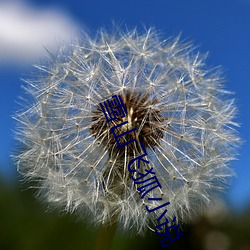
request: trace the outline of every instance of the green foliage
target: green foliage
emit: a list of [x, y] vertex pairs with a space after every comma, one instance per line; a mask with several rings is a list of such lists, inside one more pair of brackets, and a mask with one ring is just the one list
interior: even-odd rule
[[[3, 250], [68, 250], [76, 249], [93, 250], [95, 245], [96, 238], [98, 230], [77, 220], [74, 216], [70, 215], [59, 216], [57, 211], [47, 211], [34, 197], [34, 192], [26, 188], [25, 185], [7, 185], [0, 181], [0, 249]], [[170, 244], [166, 249], [171, 250], [180, 249], [203, 250], [246, 250], [250, 249], [250, 209], [246, 209], [245, 213], [239, 214], [231, 214], [222, 220], [216, 221], [212, 221], [207, 218], [200, 218], [195, 224], [189, 225], [184, 225], [181, 230], [185, 234], [178, 240]], [[150, 232], [144, 237], [137, 236], [133, 237], [122, 234], [118, 231], [115, 236], [111, 250], [163, 249], [160, 244], [162, 237]], [[22, 187], [21, 191], [17, 186]]]

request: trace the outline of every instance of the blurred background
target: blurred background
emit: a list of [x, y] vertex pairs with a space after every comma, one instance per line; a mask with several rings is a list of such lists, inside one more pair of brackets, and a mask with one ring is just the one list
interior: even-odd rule
[[[250, 71], [250, 0], [128, 0], [124, 1], [116, 0], [84, 0], [80, 1], [52, 0], [0, 1], [0, 142], [0, 250], [79, 249], [91, 250], [94, 246], [98, 230], [78, 220], [72, 215], [62, 215], [57, 212], [47, 211], [46, 207], [34, 198], [34, 193], [21, 179], [12, 163], [10, 155], [17, 150], [14, 137], [15, 122], [12, 118], [14, 112], [20, 108], [17, 97], [22, 96], [22, 78], [29, 78], [30, 74], [36, 71], [32, 65], [37, 64], [47, 56], [46, 48], [54, 54], [61, 43], [71, 43], [82, 28], [94, 36], [96, 31], [101, 27], [112, 28], [112, 21], [119, 26], [131, 28], [137, 26], [139, 30], [153, 26], [162, 33], [164, 37], [175, 36], [181, 34], [181, 39], [193, 41], [200, 51], [205, 53], [209, 51], [207, 63], [210, 67], [222, 65], [226, 81], [225, 88], [234, 92], [239, 112], [237, 120], [241, 125], [239, 132], [244, 142], [239, 151], [238, 159], [231, 164], [238, 177], [232, 179], [230, 187], [222, 197], [221, 203], [214, 207], [205, 215], [187, 225], [182, 225], [183, 236], [178, 240], [170, 244], [167, 249], [224, 250], [250, 250], [250, 169], [249, 163], [250, 143], [250, 113], [249, 109]], [[124, 235], [120, 232], [116, 233], [112, 246], [112, 250], [121, 249], [161, 249], [160, 241], [161, 237], [148, 231], [145, 237]]]

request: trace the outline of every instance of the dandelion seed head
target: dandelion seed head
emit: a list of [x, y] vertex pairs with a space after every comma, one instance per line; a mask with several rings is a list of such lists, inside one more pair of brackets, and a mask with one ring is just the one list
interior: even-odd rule
[[[15, 156], [18, 170], [27, 180], [36, 180], [38, 195], [45, 201], [67, 212], [75, 212], [90, 219], [97, 224], [109, 222], [116, 218], [123, 229], [133, 228], [138, 232], [144, 232], [146, 228], [154, 225], [162, 210], [148, 213], [144, 206], [155, 207], [170, 201], [166, 217], [170, 220], [176, 216], [176, 221], [181, 222], [189, 221], [213, 203], [216, 192], [224, 190], [233, 172], [229, 166], [230, 161], [234, 159], [239, 138], [235, 129], [237, 123], [233, 121], [237, 110], [230, 94], [223, 89], [223, 79], [218, 70], [206, 69], [204, 61], [205, 57], [196, 51], [191, 44], [179, 42], [179, 38], [162, 40], [157, 32], [151, 28], [142, 34], [135, 30], [111, 34], [102, 30], [94, 40], [85, 33], [80, 41], [65, 48], [45, 66], [37, 65], [40, 75], [26, 82], [25, 89], [32, 98], [31, 102], [14, 116], [18, 122], [17, 136], [24, 149], [21, 153]], [[131, 178], [138, 178], [138, 172], [130, 173], [127, 168], [130, 161], [143, 153], [140, 143], [146, 148], [148, 164], [141, 162], [140, 169], [143, 173], [153, 167], [162, 188], [153, 189], [143, 200], [137, 190], [138, 186]], [[119, 117], [108, 124], [99, 103], [111, 98], [114, 95], [120, 95], [127, 110], [126, 118]], [[110, 129], [125, 121], [129, 121], [118, 129], [117, 135], [136, 127], [136, 130], [119, 139], [121, 144], [135, 138], [137, 140], [118, 149], [116, 141]], [[162, 197], [162, 201], [148, 201], [149, 197]], [[136, 161], [130, 167], [137, 169]]]

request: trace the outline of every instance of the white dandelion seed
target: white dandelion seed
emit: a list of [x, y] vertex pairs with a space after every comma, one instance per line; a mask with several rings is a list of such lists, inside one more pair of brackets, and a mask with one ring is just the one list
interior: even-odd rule
[[[46, 66], [37, 66], [41, 73], [35, 80], [28, 80], [25, 88], [32, 98], [32, 102], [15, 116], [19, 123], [18, 138], [25, 149], [16, 158], [18, 170], [27, 180], [36, 180], [39, 197], [66, 212], [76, 212], [91, 219], [96, 223], [106, 223], [116, 218], [123, 229], [133, 228], [142, 233], [146, 227], [153, 226], [162, 212], [157, 210], [153, 213], [147, 213], [145, 205], [152, 208], [170, 201], [166, 215], [170, 222], [175, 215], [178, 222], [189, 221], [213, 203], [215, 191], [222, 191], [233, 173], [228, 165], [235, 155], [235, 148], [240, 140], [234, 127], [238, 125], [233, 121], [236, 111], [234, 103], [228, 92], [223, 90], [222, 79], [217, 70], [206, 70], [204, 63], [204, 57], [195, 52], [191, 44], [183, 44], [177, 39], [160, 40], [159, 35], [151, 28], [141, 35], [135, 30], [130, 32], [110, 34], [104, 31], [99, 32], [95, 40], [84, 34], [82, 41], [63, 50]], [[136, 137], [137, 141], [117, 149], [117, 144], [110, 129], [125, 120], [120, 119], [107, 123], [99, 104], [115, 95], [120, 95], [128, 111], [126, 119], [129, 123], [119, 128], [120, 133], [136, 127], [136, 132], [120, 138], [123, 143]], [[143, 153], [138, 141], [142, 142], [147, 152], [148, 166], [141, 161], [141, 171], [153, 167], [162, 188], [153, 190], [142, 200], [131, 177], [137, 178], [137, 173], [131, 175], [127, 170], [128, 163]], [[159, 193], [163, 201], [148, 201], [147, 197], [159, 197]]]

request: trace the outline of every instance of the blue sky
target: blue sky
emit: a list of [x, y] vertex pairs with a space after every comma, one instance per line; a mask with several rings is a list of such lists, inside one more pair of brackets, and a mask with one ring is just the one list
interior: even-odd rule
[[15, 143], [13, 137], [13, 131], [15, 127], [15, 122], [11, 117], [18, 106], [16, 102], [22, 93], [21, 84], [21, 78], [29, 75], [29, 72], [34, 71], [31, 65], [39, 60], [46, 53], [43, 47], [45, 45], [52, 49], [58, 44], [54, 36], [59, 37], [63, 40], [70, 40], [78, 27], [85, 29], [94, 35], [96, 30], [101, 27], [110, 28], [113, 21], [117, 24], [131, 28], [136, 26], [140, 28], [153, 26], [167, 37], [181, 33], [181, 38], [193, 41], [201, 52], [209, 52], [207, 63], [210, 67], [222, 65], [226, 79], [225, 88], [234, 92], [239, 112], [237, 120], [241, 125], [239, 132], [244, 141], [239, 151], [238, 161], [231, 163], [237, 174], [236, 178], [232, 179], [232, 184], [226, 197], [233, 207], [241, 208], [250, 203], [250, 170], [249, 166], [250, 138], [249, 126], [250, 122], [249, 110], [250, 90], [250, 0], [129, 0], [123, 1], [115, 0], [67, 1], [31, 0], [29, 1], [8, 1], [6, 5], [4, 1], [0, 1], [0, 82], [1, 86], [0, 99], [1, 128], [0, 133], [1, 142], [0, 147], [0, 175], [9, 180], [16, 180], [16, 174], [15, 168], [11, 166], [10, 154], [15, 148]]

